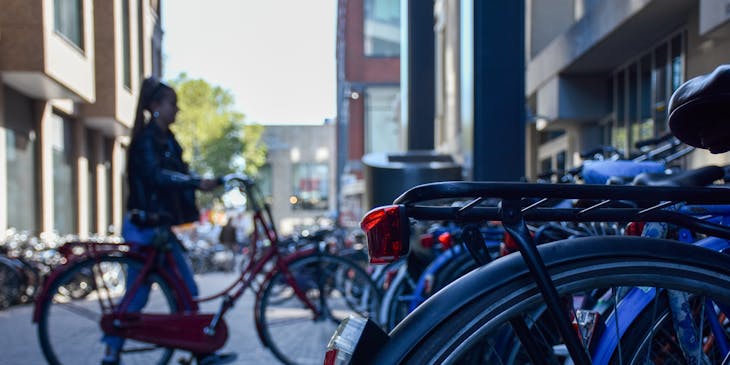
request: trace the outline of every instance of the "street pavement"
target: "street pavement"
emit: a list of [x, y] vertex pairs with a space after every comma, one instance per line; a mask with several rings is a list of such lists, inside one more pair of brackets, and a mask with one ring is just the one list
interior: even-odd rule
[[[7, 365], [23, 365], [42, 364], [46, 363], [38, 342], [36, 326], [32, 321], [33, 305], [28, 305], [10, 307], [0, 312], [0, 364]], [[255, 329], [253, 312], [254, 296], [253, 292], [246, 292], [236, 303], [234, 308], [229, 311], [225, 318], [228, 327], [229, 335], [227, 343], [221, 351], [226, 352], [234, 352], [238, 354], [238, 360], [232, 364], [244, 365], [253, 364], [279, 364], [278, 360], [261, 344]], [[235, 280], [235, 275], [226, 273], [210, 273], [195, 276], [202, 295], [217, 293]], [[203, 312], [211, 312], [216, 311], [221, 301], [215, 300], [202, 305]], [[178, 354], [169, 364], [178, 364], [177, 356], [181, 357], [186, 354]]]

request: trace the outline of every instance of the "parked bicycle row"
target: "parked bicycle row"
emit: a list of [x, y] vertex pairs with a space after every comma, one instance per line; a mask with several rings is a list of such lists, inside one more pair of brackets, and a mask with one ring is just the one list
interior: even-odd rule
[[[393, 204], [373, 209], [363, 219], [371, 262], [387, 264], [408, 256], [409, 267], [420, 250], [411, 246], [419, 223], [442, 222], [449, 235], [433, 230], [442, 244], [448, 243], [450, 234], [462, 245], [475, 267], [415, 307], [408, 306], [409, 314], [393, 328], [380, 317], [351, 317], [340, 325], [329, 344], [324, 364], [369, 363], [418, 364], [730, 364], [730, 217], [730, 193], [726, 167], [710, 166], [683, 172], [667, 164], [675, 153], [660, 160], [654, 172], [643, 156], [632, 161], [597, 159], [569, 172], [561, 182], [580, 181], [584, 184], [558, 184], [507, 182], [448, 182], [419, 185], [403, 193]], [[726, 114], [711, 114], [727, 108], [727, 94], [718, 95], [714, 74], [691, 81], [676, 92], [670, 107], [670, 124], [690, 146], [707, 148], [716, 153], [728, 151]], [[495, 223], [506, 232], [497, 254], [487, 232]], [[422, 291], [415, 289], [406, 297], [413, 304]], [[730, 68], [724, 67], [715, 73], [730, 75]]]
[[[412, 249], [407, 258], [374, 268], [374, 279], [384, 293], [378, 320], [386, 330], [390, 330], [427, 298], [448, 284], [472, 270], [506, 254], [517, 251], [517, 246], [499, 222], [463, 223], [452, 221], [434, 222], [420, 221], [411, 226], [410, 245]], [[642, 184], [644, 180], [654, 177], [672, 175], [676, 177], [681, 171], [675, 163], [692, 148], [683, 144], [671, 135], [636, 143], [640, 152], [630, 160], [622, 159], [623, 153], [612, 147], [600, 147], [582, 154], [587, 162], [578, 168], [560, 174], [552, 173], [541, 177], [541, 182], [553, 181], [561, 183], [585, 182], [607, 184]], [[621, 235], [625, 233], [625, 225], [617, 222], [538, 222], [527, 225], [536, 244], [578, 237]], [[541, 204], [548, 206], [567, 208], [581, 205], [587, 207], [588, 202], [565, 199], [552, 199]], [[498, 201], [481, 201], [482, 206], [489, 205], [496, 206]], [[466, 201], [455, 201], [454, 206], [463, 206]]]
[[[59, 235], [47, 233], [35, 237], [27, 232], [12, 229], [8, 229], [0, 242], [0, 310], [15, 304], [21, 304], [33, 301], [36, 293], [42, 286], [45, 280], [55, 268], [67, 262], [67, 254], [60, 248], [67, 242], [78, 240], [78, 237], [71, 235]], [[88, 277], [80, 276], [65, 288], [69, 296], [80, 297], [87, 295], [90, 288]], [[118, 238], [111, 237], [93, 236], [88, 239], [95, 242], [114, 243], [120, 242]]]
[[[65, 243], [79, 241], [78, 237], [74, 235], [66, 235], [44, 234], [40, 236], [34, 236], [27, 232], [8, 229], [4, 238], [0, 240], [0, 310], [12, 305], [33, 302], [36, 293], [42, 286], [45, 280], [54, 269], [68, 261], [68, 256], [60, 249]], [[198, 239], [194, 241], [190, 239], [191, 235], [181, 233], [179, 236], [189, 253], [195, 273], [203, 273], [215, 271], [232, 271], [235, 265], [234, 251], [211, 239]], [[121, 238], [117, 236], [106, 236], [94, 235], [87, 238], [88, 241], [106, 244], [117, 244], [121, 242]], [[91, 288], [81, 275], [75, 289], [70, 292], [75, 296], [84, 296]]]

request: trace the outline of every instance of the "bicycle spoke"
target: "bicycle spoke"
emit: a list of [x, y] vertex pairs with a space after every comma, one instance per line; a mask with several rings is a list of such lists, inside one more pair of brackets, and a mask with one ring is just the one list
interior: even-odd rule
[[309, 317], [300, 317], [298, 318], [288, 318], [272, 319], [268, 322], [270, 326], [275, 327], [280, 327], [284, 326], [297, 325], [301, 323], [314, 321]]
[[621, 333], [619, 323], [619, 315], [618, 304], [620, 299], [619, 296], [619, 291], [617, 287], [612, 287], [611, 289], [613, 293], [614, 316], [615, 334], [618, 338], [617, 345], [617, 349], [619, 365], [623, 365], [623, 352], [621, 346]]
[[[652, 322], [656, 322], [657, 320], [658, 307], [659, 301], [657, 298], [659, 294], [659, 288], [655, 287], [654, 290], [655, 295], [655, 299], [652, 308], [652, 314], [650, 318], [652, 318]], [[645, 362], [649, 364], [651, 352], [651, 346], [647, 346]], [[656, 331], [656, 327], [651, 325], [650, 329], [649, 338], [652, 339], [654, 338]]]
[[[706, 297], [702, 296], [699, 301], [701, 309], [701, 313], [699, 314], [700, 322], [698, 330], [698, 338], [703, 339], [704, 337], [704, 330], [703, 332], [704, 326], [705, 315], [706, 301]], [[703, 348], [703, 340], [699, 340], [697, 348], [697, 358], [701, 359], [704, 355]]]
[[[265, 343], [282, 362], [289, 364], [322, 364], [322, 352], [338, 324], [349, 315], [368, 315], [376, 313], [380, 299], [379, 293], [365, 271], [347, 260], [334, 256], [319, 254], [312, 254], [298, 259], [288, 264], [286, 269], [277, 273], [265, 287], [259, 305], [259, 313], [261, 333]], [[303, 300], [315, 306], [313, 311]], [[281, 298], [284, 293], [292, 293], [285, 298]]]
[[60, 304], [56, 308], [62, 309], [68, 312], [80, 315], [82, 317], [88, 319], [92, 322], [97, 322], [100, 320], [101, 316], [99, 312], [88, 309], [73, 303], [65, 303], [53, 302], [56, 304]]

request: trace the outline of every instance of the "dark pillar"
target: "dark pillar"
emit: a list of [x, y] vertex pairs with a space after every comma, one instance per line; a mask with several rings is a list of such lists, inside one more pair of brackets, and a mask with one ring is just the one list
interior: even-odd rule
[[403, 33], [401, 50], [401, 89], [403, 105], [402, 114], [406, 137], [406, 150], [430, 150], [434, 149], [435, 98], [434, 19], [433, 14], [434, 0], [402, 0], [404, 5], [401, 16]]
[[495, 180], [499, 181], [518, 180], [525, 175], [525, 87], [524, 18], [525, 6], [523, 0], [491, 0], [487, 1], [473, 0], [474, 42], [474, 89], [473, 180]]

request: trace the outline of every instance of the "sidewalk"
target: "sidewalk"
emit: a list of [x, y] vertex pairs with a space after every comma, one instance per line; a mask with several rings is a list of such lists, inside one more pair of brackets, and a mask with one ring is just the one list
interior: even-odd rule
[[[36, 326], [32, 322], [33, 305], [28, 305], [11, 307], [0, 312], [0, 332], [3, 336], [0, 340], [0, 353], [2, 353], [2, 364], [11, 365], [44, 364], [45, 360], [38, 342]], [[255, 329], [253, 312], [254, 294], [248, 291], [228, 313], [226, 317], [229, 334], [227, 345], [220, 351], [227, 352], [235, 352], [239, 355], [237, 361], [233, 363], [238, 365], [279, 364], [278, 360], [261, 344]], [[234, 280], [234, 275], [226, 273], [211, 273], [195, 276], [203, 295], [210, 294], [222, 289]], [[203, 304], [203, 311], [210, 312], [218, 309], [219, 301], [214, 301]], [[169, 363], [173, 365], [177, 364], [177, 358], [187, 354], [180, 353]]]

